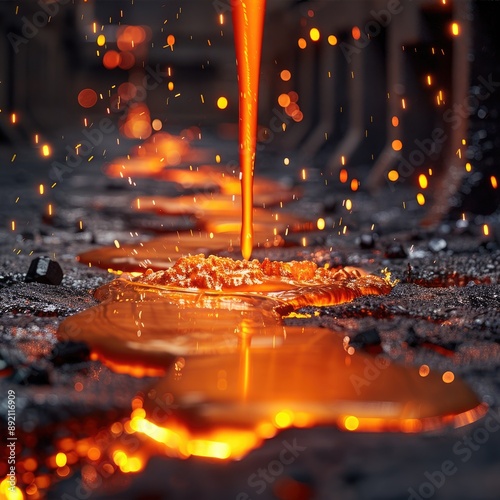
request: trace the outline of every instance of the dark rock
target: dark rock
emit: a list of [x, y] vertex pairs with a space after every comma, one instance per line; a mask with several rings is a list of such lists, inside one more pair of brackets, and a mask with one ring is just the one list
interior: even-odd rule
[[34, 365], [24, 366], [19, 368], [13, 376], [13, 382], [17, 383], [21, 385], [46, 385], [50, 384], [50, 379], [49, 372], [44, 368], [40, 366]]
[[341, 476], [343, 480], [346, 484], [352, 485], [356, 484], [360, 482], [366, 477], [366, 473], [358, 468], [350, 467], [349, 467]]
[[458, 219], [455, 224], [455, 228], [454, 233], [458, 235], [462, 235], [475, 236], [476, 231], [474, 227], [470, 224], [468, 220], [460, 219]]
[[423, 230], [420, 228], [418, 229], [412, 229], [410, 232], [409, 236], [409, 240], [413, 242], [421, 241], [425, 238], [425, 234]]
[[381, 347], [381, 339], [378, 331], [374, 328], [364, 331], [357, 334], [350, 340], [349, 345], [357, 349], [363, 349], [372, 351], [374, 347]]
[[480, 243], [478, 247], [479, 251], [493, 252], [497, 250], [498, 250], [498, 246], [495, 241], [489, 240], [485, 240]]
[[0, 352], [0, 377], [6, 376], [7, 375], [11, 375], [13, 362], [12, 361], [11, 356], [7, 355], [8, 356], [4, 356], [4, 352]]
[[34, 231], [33, 231], [26, 230], [21, 233], [23, 240], [33, 240], [35, 239], [35, 235]]
[[59, 366], [66, 364], [80, 363], [90, 360], [90, 351], [87, 345], [81, 342], [66, 341], [68, 342], [60, 342], [53, 347], [49, 359], [54, 365]]
[[332, 213], [336, 211], [338, 203], [336, 197], [332, 195], [326, 196], [323, 202], [323, 204], [325, 212], [330, 213]]
[[59, 215], [52, 215], [44, 214], [42, 217], [42, 222], [55, 228], [62, 229], [68, 229], [72, 227], [73, 222], [66, 217]]
[[356, 242], [362, 250], [363, 249], [372, 249], [375, 247], [375, 243], [376, 239], [374, 235], [370, 234], [362, 234], [357, 238]]
[[0, 358], [0, 377], [11, 374], [12, 369], [13, 368], [9, 366], [5, 360], [1, 360]]
[[410, 326], [407, 331], [407, 332], [405, 340], [406, 344], [410, 347], [415, 347], [419, 346], [422, 342], [421, 338], [417, 335], [413, 327], [411, 326]]
[[439, 225], [438, 232], [441, 234], [445, 235], [450, 234], [452, 229], [450, 225], [451, 224], [446, 223]]
[[394, 242], [387, 245], [385, 251], [385, 257], [389, 259], [398, 259], [405, 258], [407, 257], [407, 253], [405, 249], [401, 243], [397, 242]]
[[15, 280], [10, 276], [6, 276], [0, 275], [0, 288], [11, 285], [15, 283]]
[[331, 266], [334, 267], [338, 267], [345, 266], [346, 264], [346, 259], [345, 255], [340, 252], [336, 251], [332, 251], [331, 253], [330, 251], [329, 261]]
[[434, 238], [429, 241], [428, 246], [429, 250], [430, 250], [435, 253], [437, 253], [446, 249], [447, 247], [447, 243], [445, 239], [441, 238]]
[[31, 263], [27, 274], [26, 275], [25, 282], [35, 282], [52, 285], [58, 285], [62, 282], [63, 276], [63, 272], [61, 267], [58, 262], [51, 260], [49, 257], [43, 256], [34, 259]]
[[6, 347], [0, 347], [0, 359], [8, 366], [13, 367], [21, 365], [26, 362], [26, 358], [23, 355], [19, 350], [10, 349]]

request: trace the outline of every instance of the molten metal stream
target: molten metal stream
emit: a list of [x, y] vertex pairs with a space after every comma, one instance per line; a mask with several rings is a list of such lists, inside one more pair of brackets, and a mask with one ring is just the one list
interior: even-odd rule
[[243, 258], [248, 260], [251, 256], [253, 245], [253, 177], [255, 161], [260, 64], [266, 0], [244, 0], [234, 3], [232, 10], [238, 78], [239, 96], [239, 135], [240, 149], [239, 154], [241, 175], [242, 209], [241, 248]]

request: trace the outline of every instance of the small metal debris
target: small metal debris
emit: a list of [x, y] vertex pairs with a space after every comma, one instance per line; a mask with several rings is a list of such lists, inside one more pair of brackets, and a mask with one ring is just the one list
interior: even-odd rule
[[446, 240], [442, 238], [433, 238], [428, 242], [428, 246], [429, 250], [435, 253], [437, 253], [441, 251], [446, 250], [448, 245], [447, 244]]
[[90, 351], [88, 347], [85, 343], [79, 342], [68, 341], [66, 342], [60, 342], [55, 345], [52, 350], [49, 359], [57, 366], [61, 366], [65, 364], [71, 364], [84, 362], [90, 360]]
[[405, 249], [401, 243], [397, 242], [393, 242], [388, 245], [387, 246], [385, 250], [385, 257], [389, 259], [398, 259], [405, 258], [407, 257], [407, 253]]
[[381, 338], [379, 333], [377, 329], [373, 328], [358, 333], [350, 340], [349, 345], [357, 349], [363, 349], [373, 351], [373, 348], [380, 348], [379, 351], [381, 351]]
[[363, 249], [372, 249], [375, 247], [375, 243], [376, 239], [374, 235], [370, 234], [361, 234], [356, 240], [356, 242], [362, 250]]
[[44, 256], [33, 259], [25, 278], [25, 282], [35, 282], [52, 285], [60, 285], [63, 278], [63, 272], [61, 267], [58, 262], [51, 260], [49, 257]]

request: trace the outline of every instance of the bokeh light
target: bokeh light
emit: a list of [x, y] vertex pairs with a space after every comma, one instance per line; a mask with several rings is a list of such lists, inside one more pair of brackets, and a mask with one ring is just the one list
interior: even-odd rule
[[86, 108], [90, 108], [94, 106], [97, 102], [98, 98], [97, 93], [93, 89], [87, 88], [80, 91], [78, 95], [78, 102], [81, 107]]

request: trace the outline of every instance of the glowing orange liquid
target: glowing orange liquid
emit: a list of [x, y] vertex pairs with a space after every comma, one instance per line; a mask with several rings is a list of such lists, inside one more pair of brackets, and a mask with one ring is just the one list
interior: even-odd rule
[[303, 306], [325, 306], [351, 301], [363, 295], [390, 293], [392, 286], [383, 279], [375, 276], [368, 275], [356, 278], [334, 279], [328, 284], [305, 285], [291, 281], [287, 283], [274, 278], [260, 284], [244, 285], [218, 290], [183, 288], [173, 285], [158, 285], [118, 279], [97, 289], [95, 297], [103, 303], [66, 319], [59, 327], [58, 333], [59, 337], [88, 343], [96, 355], [116, 371], [129, 373], [136, 376], [157, 375], [165, 372], [176, 356], [216, 354], [235, 351], [243, 342], [252, 338], [261, 345], [265, 343], [276, 346], [285, 337], [281, 317]]
[[[249, 341], [240, 345], [240, 352], [201, 356], [187, 356], [153, 387], [154, 394], [169, 394], [177, 407], [167, 419], [157, 419], [157, 402], [149, 398], [144, 400], [143, 409], [131, 422], [132, 429], [147, 435], [164, 446], [163, 452], [186, 458], [192, 455], [208, 456], [221, 459], [240, 458], [282, 429], [290, 427], [311, 427], [317, 425], [335, 425], [344, 430], [370, 432], [390, 431], [409, 432], [429, 431], [446, 425], [458, 427], [474, 421], [484, 415], [486, 408], [465, 383], [457, 378], [451, 383], [444, 382], [440, 371], [432, 372], [424, 377], [420, 375], [418, 367], [407, 367], [358, 353], [348, 354], [344, 349], [340, 337], [322, 328], [286, 327], [286, 332], [276, 344]], [[381, 367], [371, 381], [366, 381], [366, 368], [378, 362]]]
[[253, 219], [252, 215], [253, 203], [253, 177], [255, 161], [257, 126], [258, 100], [260, 65], [266, 0], [242, 0], [234, 3], [232, 10], [238, 76], [239, 98], [239, 136], [240, 148], [239, 155], [240, 159], [242, 204], [241, 250], [244, 259], [249, 259], [252, 253], [253, 241]]
[[[101, 304], [62, 321], [58, 331], [59, 338], [87, 342], [95, 355], [116, 371], [136, 376], [163, 376], [148, 394], [169, 394], [175, 406], [165, 419], [158, 420], [158, 398], [142, 399], [127, 424], [134, 431], [149, 436], [141, 457], [159, 453], [186, 458], [193, 455], [224, 459], [241, 457], [285, 427], [311, 427], [317, 425], [335, 425], [345, 430], [418, 432], [448, 425], [459, 426], [475, 421], [485, 413], [486, 407], [459, 377], [447, 381], [440, 372], [421, 374], [417, 367], [406, 367], [357, 352], [342, 337], [324, 328], [285, 326], [281, 316], [306, 305], [324, 306], [349, 301], [363, 295], [389, 293], [393, 286], [383, 279], [353, 268], [335, 272], [315, 284], [310, 266], [294, 267], [297, 277], [280, 279], [274, 263], [244, 263], [245, 269], [255, 282], [233, 281], [219, 283], [219, 270], [211, 258], [193, 256], [179, 261], [172, 269], [155, 275], [147, 274], [138, 281], [118, 279], [97, 289], [95, 296]], [[175, 284], [185, 279], [198, 281], [200, 275], [214, 278], [216, 288], [198, 288], [189, 280], [182, 288]], [[228, 278], [238, 274], [239, 263], [233, 261], [234, 270], [228, 269]], [[269, 270], [268, 279], [263, 279], [253, 267]], [[224, 267], [231, 266], [230, 259], [222, 259]]]
[[[192, 455], [225, 459], [241, 457], [283, 428], [333, 424], [345, 430], [417, 432], [451, 424], [457, 427], [472, 422], [484, 414], [486, 408], [462, 380], [445, 381], [441, 373], [421, 375], [417, 367], [405, 367], [350, 350], [339, 336], [322, 328], [285, 326], [281, 316], [306, 305], [325, 306], [352, 300], [362, 295], [390, 293], [392, 285], [372, 275], [325, 284], [283, 283], [278, 279], [233, 290], [188, 290], [121, 279], [100, 288], [95, 294], [101, 304], [65, 320], [59, 327], [58, 337], [89, 342], [94, 354], [117, 370], [137, 376], [165, 375], [134, 410], [128, 423], [131, 430], [150, 436], [145, 447], [158, 442], [160, 449], [151, 449], [148, 454], [160, 452], [185, 458]], [[253, 246], [253, 180], [256, 146], [258, 89], [265, 0], [238, 0], [233, 7], [233, 15], [238, 73], [240, 115], [239, 128], [242, 206], [241, 251], [244, 259], [250, 259]], [[167, 267], [180, 253], [178, 237], [159, 240], [137, 248], [120, 248], [90, 256], [80, 256], [81, 261], [106, 263], [121, 268]], [[167, 420], [154, 418], [162, 406], [149, 394], [169, 394], [175, 406]], [[227, 245], [226, 236], [215, 230], [215, 235], [202, 243], [209, 249], [219, 249]], [[198, 249], [201, 242], [190, 237], [182, 250]], [[377, 373], [375, 377], [367, 375], [367, 367], [374, 367]], [[226, 205], [218, 207], [225, 213]]]

